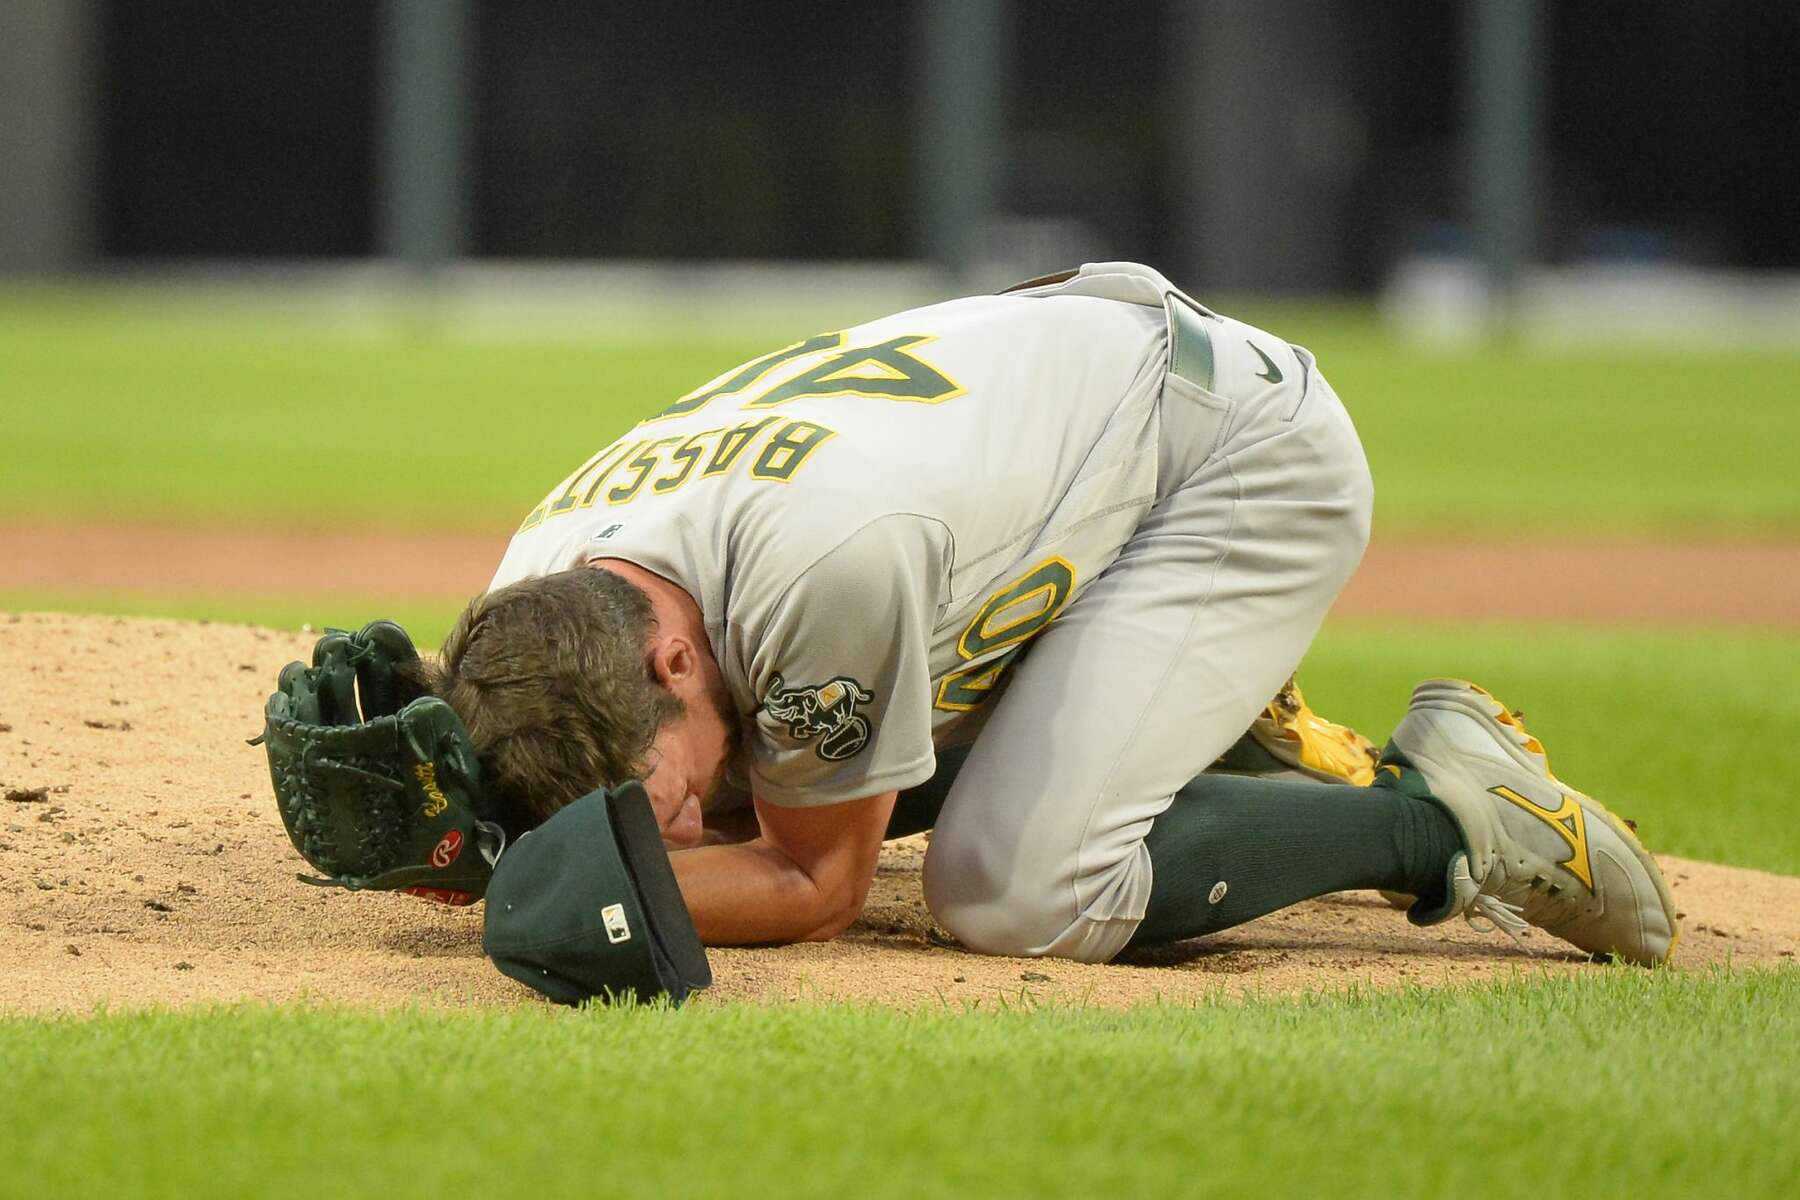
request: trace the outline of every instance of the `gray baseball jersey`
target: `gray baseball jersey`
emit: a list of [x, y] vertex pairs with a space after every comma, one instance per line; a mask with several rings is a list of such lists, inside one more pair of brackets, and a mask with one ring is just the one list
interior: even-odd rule
[[696, 599], [725, 681], [746, 722], [750, 780], [757, 796], [780, 805], [824, 805], [908, 787], [931, 777], [935, 746], [968, 734], [1019, 653], [1112, 563], [1155, 498], [1158, 466], [1157, 406], [1167, 364], [1164, 308], [1079, 294], [980, 296], [938, 304], [797, 342], [722, 373], [589, 458], [533, 508], [509, 546], [492, 586], [612, 557], [631, 561], [680, 585]]

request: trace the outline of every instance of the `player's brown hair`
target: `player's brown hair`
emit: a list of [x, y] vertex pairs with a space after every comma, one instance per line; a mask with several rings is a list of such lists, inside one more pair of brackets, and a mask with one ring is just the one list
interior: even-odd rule
[[613, 786], [640, 775], [653, 738], [664, 723], [682, 714], [682, 703], [652, 676], [646, 648], [655, 620], [648, 596], [616, 572], [580, 568], [517, 582], [471, 600], [448, 635], [439, 662], [427, 666], [426, 687], [449, 703], [468, 727], [480, 759], [483, 792], [499, 801], [515, 834], [536, 826], [567, 804], [599, 786]]

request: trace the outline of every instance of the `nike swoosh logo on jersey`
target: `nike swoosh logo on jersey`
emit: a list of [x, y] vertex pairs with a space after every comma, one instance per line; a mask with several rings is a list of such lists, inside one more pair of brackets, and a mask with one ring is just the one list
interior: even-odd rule
[[1267, 368], [1266, 372], [1257, 373], [1257, 376], [1266, 380], [1272, 384], [1279, 384], [1283, 378], [1283, 374], [1279, 368], [1268, 355], [1252, 342], [1247, 340], [1246, 344], [1261, 358]]

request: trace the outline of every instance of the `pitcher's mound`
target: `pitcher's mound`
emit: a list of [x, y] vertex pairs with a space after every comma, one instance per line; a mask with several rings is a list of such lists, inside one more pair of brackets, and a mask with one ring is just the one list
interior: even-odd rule
[[[251, 999], [386, 1005], [407, 1003], [505, 1005], [536, 1000], [492, 968], [480, 954], [480, 909], [451, 910], [406, 897], [323, 890], [296, 882], [297, 858], [276, 815], [262, 752], [244, 742], [260, 729], [262, 705], [282, 664], [309, 655], [314, 636], [229, 625], [39, 614], [0, 614], [0, 1013]], [[953, 948], [924, 911], [917, 878], [925, 842], [916, 838], [887, 848], [866, 915], [847, 935], [827, 945], [712, 952], [716, 980], [706, 999], [851, 999], [903, 1005], [1059, 998], [1106, 1004], [1233, 994], [1473, 979], [1522, 970], [1579, 970], [1579, 957], [1539, 934], [1529, 956], [1499, 935], [1479, 935], [1459, 924], [1416, 930], [1370, 893], [1329, 896], [1213, 938], [1110, 966], [978, 957]], [[1800, 946], [1800, 880], [1665, 857], [1663, 861], [1685, 916], [1679, 965], [1786, 963]]]

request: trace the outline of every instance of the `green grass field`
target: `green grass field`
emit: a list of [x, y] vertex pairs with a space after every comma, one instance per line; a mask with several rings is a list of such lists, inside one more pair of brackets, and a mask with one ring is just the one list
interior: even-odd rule
[[[976, 1195], [1790, 1196], [1800, 1165], [1787, 1125], [1800, 1102], [1800, 970], [1698, 976], [1599, 968], [1575, 977], [1454, 990], [1104, 1011], [1059, 1008], [921, 1012], [696, 1004], [686, 1009], [387, 1014], [255, 1008], [0, 1020], [0, 1197], [451, 1195]], [[634, 419], [764, 346], [734, 339], [628, 345], [443, 340], [395, 318], [357, 329], [311, 310], [155, 308], [103, 294], [0, 293], [0, 516], [496, 526], [517, 518], [562, 472]], [[1354, 412], [1371, 451], [1384, 529], [1747, 535], [1800, 533], [1800, 353], [1607, 350], [1423, 352], [1398, 346], [1356, 312], [1301, 307], [1243, 314], [1313, 349]], [[1328, 628], [1301, 676], [1318, 708], [1380, 735], [1399, 718], [1412, 682], [1431, 673], [1471, 676], [1526, 711], [1561, 774], [1633, 816], [1654, 849], [1800, 875], [1800, 822], [1780, 765], [1800, 736], [1800, 637], [1790, 633], [1346, 625]], [[21, 590], [0, 596], [0, 606], [159, 613], [295, 627], [395, 616], [431, 643], [454, 615], [458, 597], [377, 612], [295, 598], [59, 595]]]
[[1789, 1124], [1800, 1097], [1800, 971], [1693, 977], [1618, 968], [1482, 988], [1106, 1011], [1060, 1008], [904, 1013], [864, 1008], [691, 1006], [684, 1010], [397, 1014], [243, 1008], [0, 1024], [0, 1120], [8, 1149], [0, 1196], [480, 1196], [1248, 1196], [1443, 1197], [1790, 1195], [1800, 1162]]
[[[455, 340], [431, 335], [396, 319], [359, 327], [311, 311], [158, 309], [140, 302], [0, 291], [0, 350], [8, 430], [0, 458], [0, 513], [255, 521], [505, 524], [518, 518], [566, 471], [640, 417], [766, 346], [728, 337], [630, 345]], [[1696, 531], [1737, 534], [1799, 531], [1800, 352], [1491, 349], [1437, 354], [1397, 345], [1369, 319], [1344, 310], [1300, 307], [1246, 314], [1315, 351], [1361, 427], [1378, 483], [1378, 523], [1383, 530]]]

